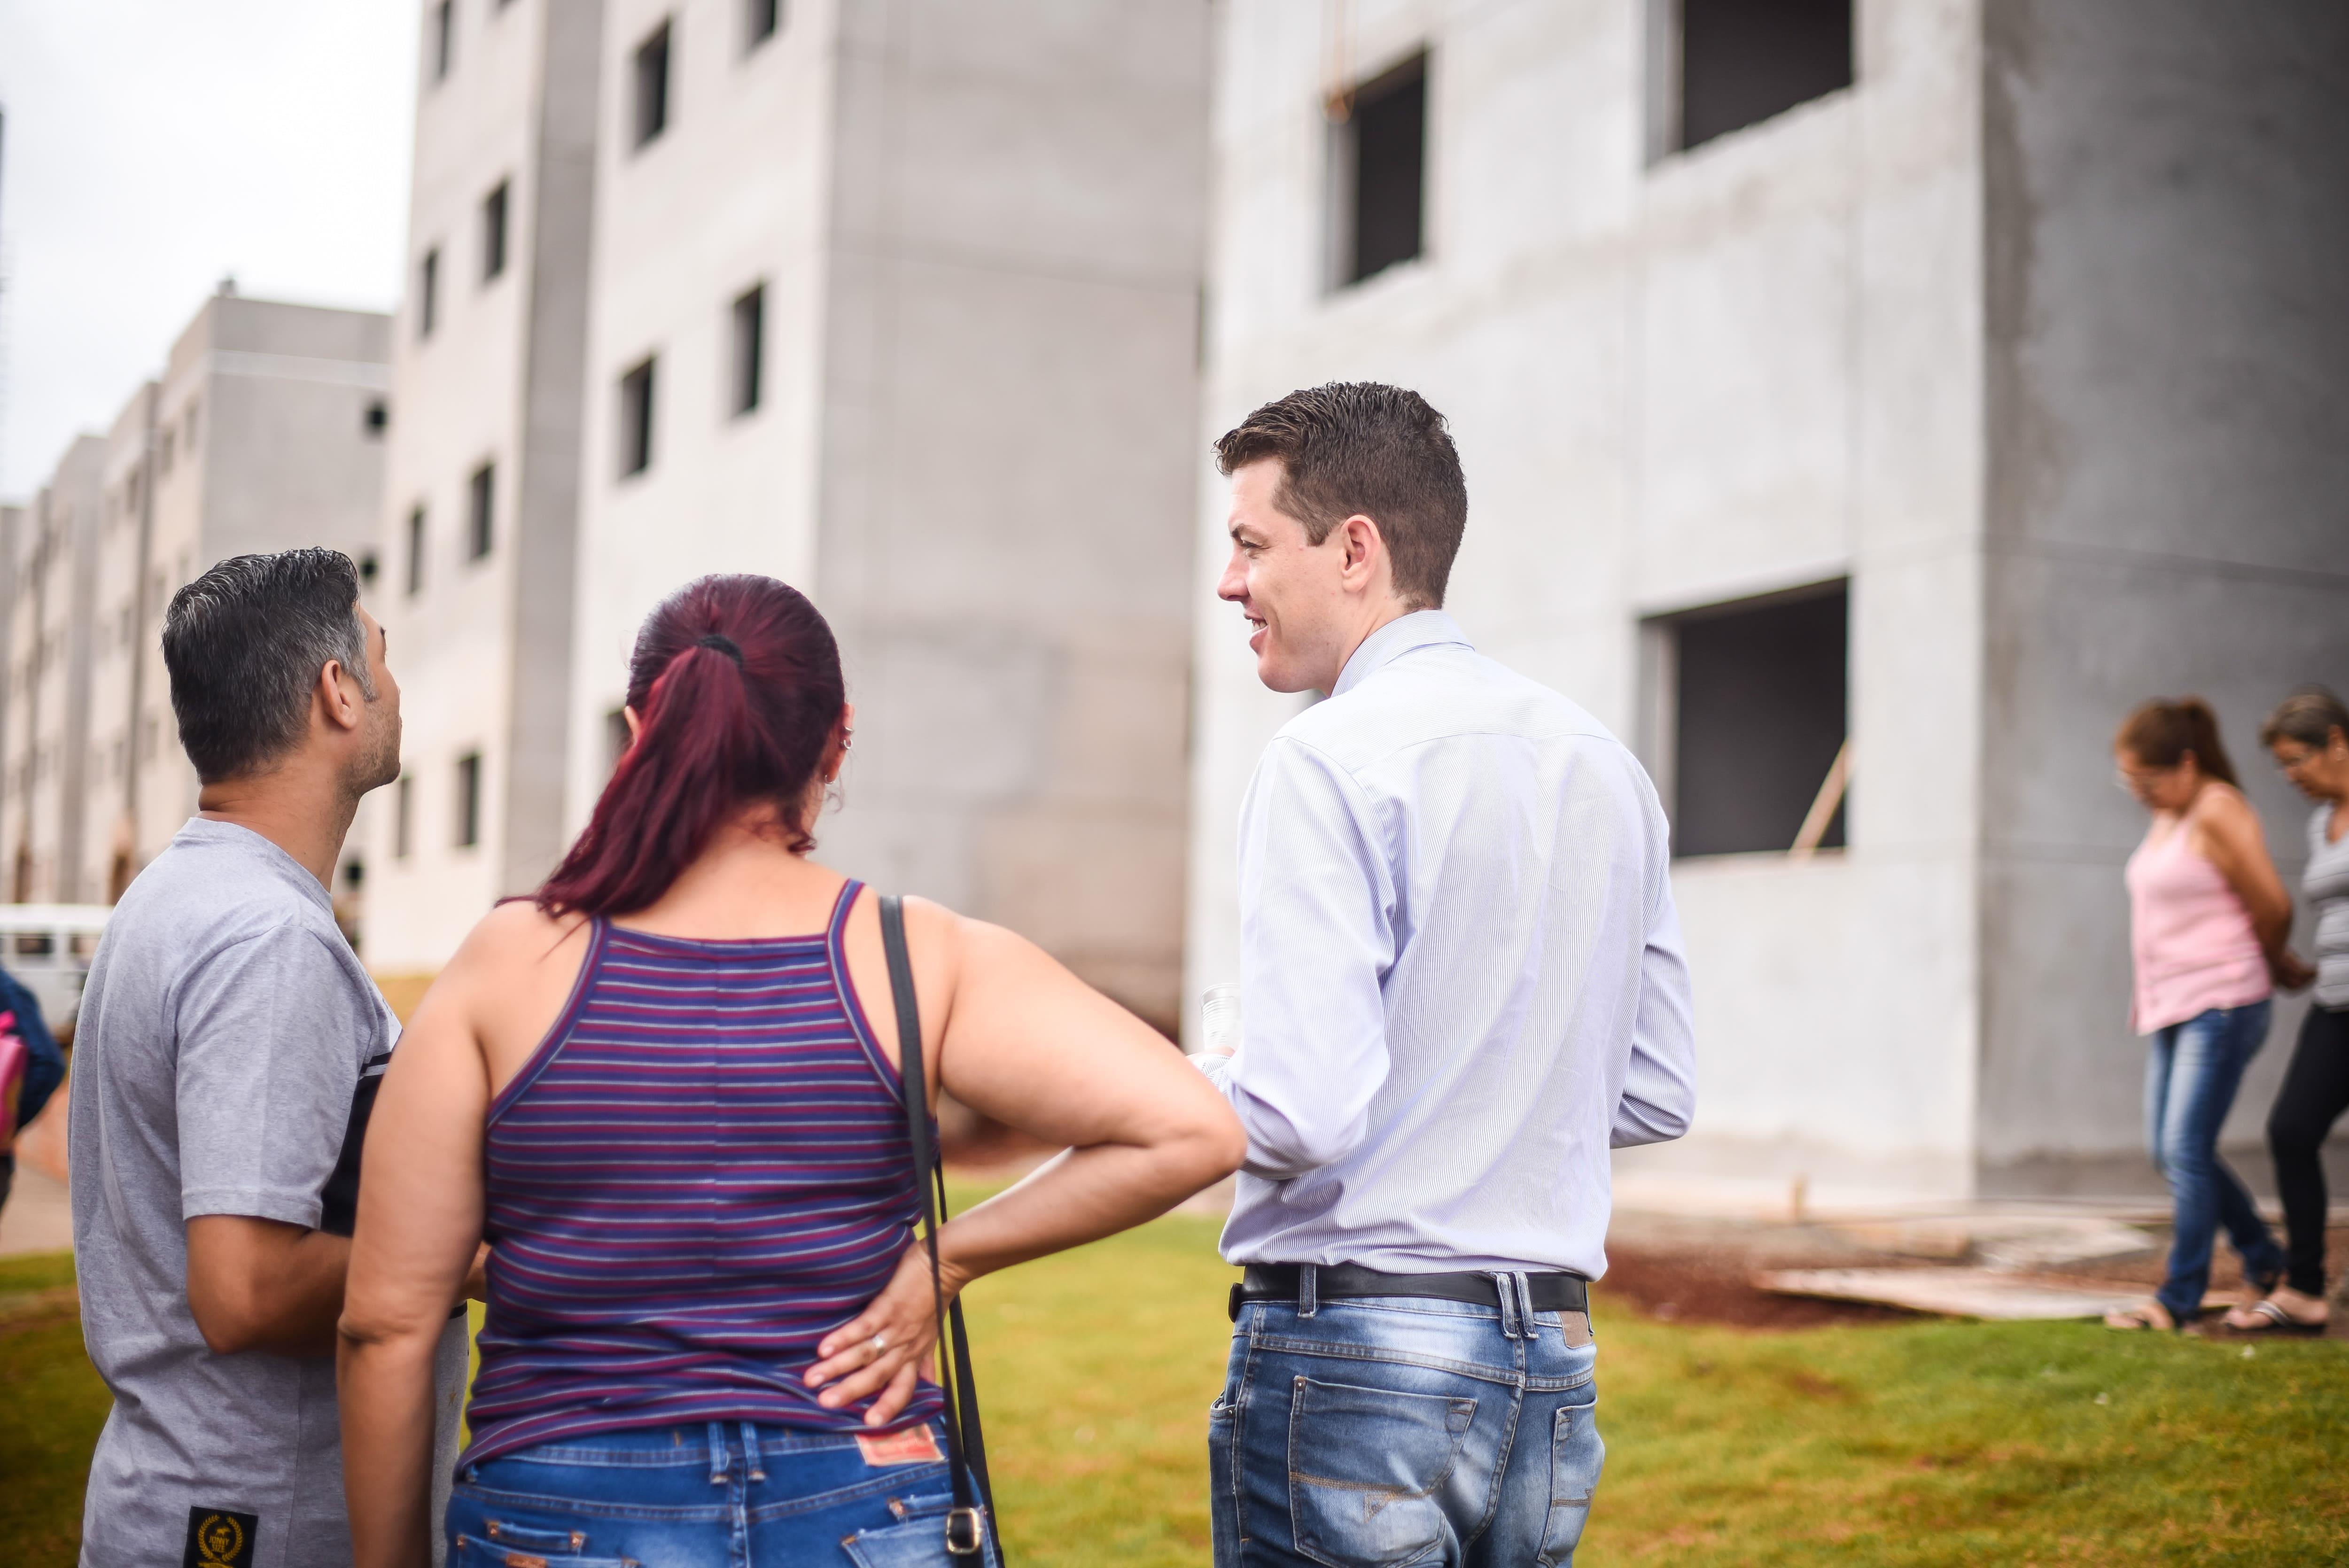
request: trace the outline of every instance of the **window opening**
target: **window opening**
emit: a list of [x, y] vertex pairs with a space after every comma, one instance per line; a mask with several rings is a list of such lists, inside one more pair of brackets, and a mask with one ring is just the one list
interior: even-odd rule
[[1651, 676], [1667, 686], [1651, 719], [1669, 738], [1669, 760], [1658, 769], [1668, 776], [1674, 854], [1684, 856], [1830, 848], [1845, 844], [1845, 785], [1848, 778], [1848, 587], [1837, 583], [1689, 612], [1650, 624], [1669, 647]]
[[406, 593], [410, 598], [419, 594], [425, 585], [427, 516], [424, 507], [419, 506], [411, 511], [407, 522], [407, 564]]
[[745, 36], [746, 52], [774, 36], [780, 26], [782, 7], [780, 0], [744, 0]]
[[468, 558], [480, 561], [490, 554], [494, 542], [494, 463], [484, 463], [472, 473], [469, 480], [468, 538]]
[[1334, 128], [1332, 162], [1339, 182], [1334, 206], [1339, 219], [1338, 282], [1342, 285], [1361, 282], [1392, 266], [1419, 257], [1423, 250], [1426, 119], [1426, 57], [1422, 54], [1354, 90], [1338, 108], [1344, 117]]
[[429, 337], [437, 324], [437, 291], [440, 256], [437, 248], [427, 251], [419, 266], [419, 337]]
[[1679, 0], [1678, 81], [1680, 103], [1678, 147], [1686, 149], [1769, 119], [1796, 106], [1853, 84], [1853, 0]]
[[433, 78], [436, 83], [447, 80], [453, 63], [453, 45], [455, 30], [453, 0], [440, 0], [433, 12], [431, 51], [433, 65]]
[[380, 437], [388, 428], [388, 405], [383, 398], [371, 399], [367, 406], [364, 417], [364, 428], [369, 437]]
[[510, 181], [502, 181], [484, 198], [481, 208], [481, 275], [484, 283], [495, 280], [505, 270], [508, 250], [508, 222], [510, 200]]
[[666, 20], [636, 48], [634, 57], [633, 145], [641, 148], [663, 133], [668, 121], [671, 25]]
[[481, 771], [481, 756], [478, 753], [469, 753], [457, 759], [457, 828], [455, 846], [461, 849], [473, 847], [479, 844]]
[[619, 472], [623, 478], [639, 473], [647, 469], [652, 459], [656, 360], [648, 358], [625, 374], [620, 384], [619, 411]]
[[404, 771], [396, 781], [394, 802], [394, 859], [404, 860], [409, 859], [411, 845], [413, 779]]
[[732, 307], [731, 410], [737, 415], [750, 413], [761, 405], [763, 350], [763, 285], [754, 287], [736, 299]]

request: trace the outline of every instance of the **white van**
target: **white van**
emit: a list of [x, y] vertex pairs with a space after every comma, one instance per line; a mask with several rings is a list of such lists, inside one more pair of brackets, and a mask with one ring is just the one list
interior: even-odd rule
[[86, 977], [111, 909], [108, 906], [0, 903], [0, 966], [34, 994], [52, 1031], [60, 1029], [76, 1016]]

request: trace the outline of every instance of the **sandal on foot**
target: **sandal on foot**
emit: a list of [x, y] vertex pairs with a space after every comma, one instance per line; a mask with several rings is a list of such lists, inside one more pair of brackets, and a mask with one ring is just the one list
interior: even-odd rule
[[2102, 1321], [2108, 1329], [2122, 1331], [2137, 1331], [2157, 1330], [2174, 1333], [2178, 1325], [2168, 1310], [2158, 1301], [2150, 1301], [2106, 1314]]
[[2322, 1336], [2329, 1326], [2327, 1320], [2310, 1323], [2292, 1316], [2288, 1311], [2273, 1299], [2264, 1299], [2255, 1303], [2230, 1309], [2224, 1320], [2227, 1328], [2241, 1334], [2274, 1334]]

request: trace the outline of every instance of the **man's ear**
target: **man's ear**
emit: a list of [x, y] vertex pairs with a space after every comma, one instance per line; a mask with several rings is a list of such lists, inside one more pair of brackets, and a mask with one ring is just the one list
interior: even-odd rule
[[1369, 576], [1375, 572], [1379, 557], [1384, 553], [1384, 543], [1374, 521], [1364, 514], [1358, 513], [1346, 518], [1338, 527], [1342, 535], [1340, 542], [1343, 554], [1341, 572], [1350, 586], [1370, 586]]
[[363, 690], [339, 660], [329, 660], [322, 666], [316, 687], [316, 695], [328, 723], [336, 728], [356, 730], [364, 721], [365, 700]]

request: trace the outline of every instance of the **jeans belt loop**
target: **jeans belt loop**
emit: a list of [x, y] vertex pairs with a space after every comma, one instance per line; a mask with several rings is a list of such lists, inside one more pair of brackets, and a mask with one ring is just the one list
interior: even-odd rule
[[767, 1479], [763, 1470], [761, 1450], [755, 1423], [747, 1419], [739, 1423], [746, 1467], [746, 1480], [762, 1481]]
[[710, 1454], [710, 1484], [724, 1484], [729, 1480], [730, 1460], [729, 1440], [722, 1423], [713, 1420], [707, 1423], [707, 1439]]
[[1512, 1275], [1505, 1272], [1497, 1272], [1490, 1275], [1495, 1289], [1500, 1311], [1500, 1329], [1505, 1338], [1514, 1340], [1519, 1337], [1519, 1315]]
[[1519, 1270], [1511, 1276], [1515, 1280], [1522, 1314], [1525, 1336], [1529, 1339], [1537, 1339], [1539, 1328], [1538, 1318], [1531, 1295], [1529, 1273]]
[[1312, 1318], [1318, 1314], [1318, 1265], [1309, 1263], [1299, 1265], [1299, 1284], [1297, 1302], [1298, 1315], [1301, 1318]]

